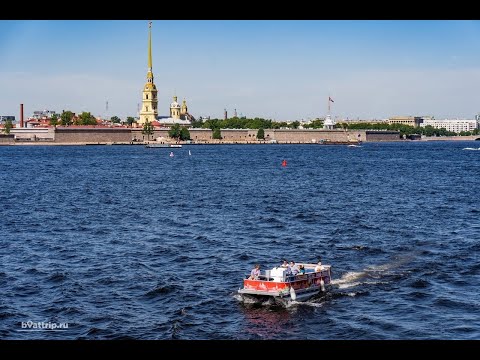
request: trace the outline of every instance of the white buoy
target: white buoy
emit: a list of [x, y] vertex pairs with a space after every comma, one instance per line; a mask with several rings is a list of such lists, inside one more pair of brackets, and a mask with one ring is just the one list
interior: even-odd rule
[[290, 295], [292, 300], [296, 300], [296, 293], [293, 287], [290, 287]]
[[325, 292], [325, 286], [323, 278], [321, 278], [320, 283], [321, 287], [321, 291], [324, 292]]

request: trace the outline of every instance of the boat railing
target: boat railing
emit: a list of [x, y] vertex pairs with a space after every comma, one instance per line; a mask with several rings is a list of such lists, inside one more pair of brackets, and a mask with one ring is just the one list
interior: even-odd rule
[[[289, 283], [302, 281], [306, 280], [310, 280], [327, 277], [331, 277], [330, 272], [331, 265], [323, 265], [322, 270], [317, 272], [313, 271], [309, 271], [303, 274], [289, 275], [285, 275], [285, 280], [280, 282], [289, 282]], [[270, 274], [270, 270], [266, 270], [266, 271], [262, 273], [254, 280], [250, 279], [250, 275], [245, 275], [245, 280], [254, 281], [274, 281], [274, 278]], [[316, 265], [314, 264], [303, 264], [306, 270], [313, 270]]]

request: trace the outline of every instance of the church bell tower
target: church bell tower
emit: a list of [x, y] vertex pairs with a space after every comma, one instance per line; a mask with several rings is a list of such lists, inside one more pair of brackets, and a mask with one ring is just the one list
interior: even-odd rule
[[148, 52], [148, 62], [147, 81], [143, 88], [142, 97], [142, 108], [140, 112], [139, 124], [143, 126], [147, 121], [151, 122], [155, 121], [158, 115], [158, 107], [157, 89], [154, 83], [154, 78], [152, 70], [152, 57], [151, 34], [151, 28], [152, 22], [149, 22], [149, 29]]

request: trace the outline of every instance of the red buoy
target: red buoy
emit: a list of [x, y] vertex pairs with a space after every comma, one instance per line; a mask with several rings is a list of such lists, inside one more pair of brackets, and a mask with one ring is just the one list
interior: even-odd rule
[[287, 166], [287, 161], [284, 159], [282, 162], [282, 166], [285, 167]]

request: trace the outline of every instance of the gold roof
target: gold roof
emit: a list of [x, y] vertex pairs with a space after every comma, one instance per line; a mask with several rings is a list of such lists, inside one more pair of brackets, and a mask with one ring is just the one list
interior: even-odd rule
[[155, 84], [151, 83], [149, 83], [147, 82], [144, 87], [145, 90], [156, 90], [156, 88]]

